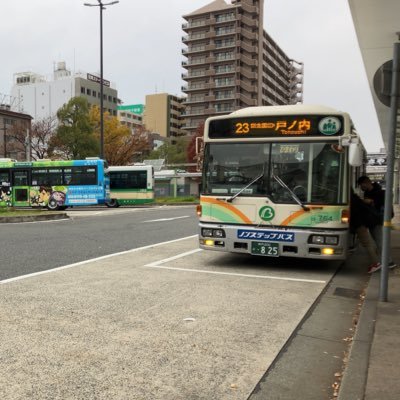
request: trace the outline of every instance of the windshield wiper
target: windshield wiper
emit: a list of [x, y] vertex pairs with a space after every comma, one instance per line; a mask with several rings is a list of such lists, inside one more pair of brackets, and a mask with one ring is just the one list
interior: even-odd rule
[[310, 208], [304, 205], [300, 199], [297, 196], [284, 182], [280, 177], [276, 175], [272, 175], [273, 179], [274, 179], [284, 188], [289, 192], [291, 196], [295, 201], [296, 203], [302, 207], [304, 211], [310, 211]]
[[248, 184], [241, 189], [231, 197], [226, 200], [227, 202], [231, 202], [239, 195], [245, 190], [251, 186], [251, 185], [255, 183], [264, 176], [264, 169], [261, 174], [254, 179]]

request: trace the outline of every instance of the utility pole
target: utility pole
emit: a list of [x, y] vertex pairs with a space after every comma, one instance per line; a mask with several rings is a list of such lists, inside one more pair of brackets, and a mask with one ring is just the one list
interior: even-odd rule
[[100, 158], [104, 160], [104, 127], [103, 104], [103, 96], [104, 98], [103, 89], [103, 10], [105, 10], [107, 5], [112, 5], [120, 2], [118, 0], [107, 3], [103, 3], [102, 0], [97, 0], [99, 4], [84, 3], [84, 6], [93, 7], [99, 7], [100, 15]]

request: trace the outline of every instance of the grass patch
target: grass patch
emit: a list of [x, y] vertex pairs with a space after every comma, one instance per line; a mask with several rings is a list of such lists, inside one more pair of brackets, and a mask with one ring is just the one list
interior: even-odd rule
[[187, 202], [188, 203], [194, 203], [198, 202], [198, 198], [191, 196], [187, 196], [189, 197], [170, 197], [156, 198], [155, 201], [158, 204], [168, 204], [183, 203]]

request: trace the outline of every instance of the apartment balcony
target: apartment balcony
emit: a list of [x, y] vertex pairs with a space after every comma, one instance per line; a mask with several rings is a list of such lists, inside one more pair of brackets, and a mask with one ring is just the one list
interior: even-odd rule
[[186, 93], [189, 92], [200, 91], [204, 91], [205, 89], [205, 84], [198, 84], [194, 85], [186, 85], [181, 87], [182, 92]]
[[205, 108], [193, 109], [192, 109], [189, 107], [187, 107], [185, 113], [183, 114], [185, 118], [189, 117], [200, 116], [204, 115], [205, 111]]
[[182, 24], [182, 30], [186, 31], [197, 28], [203, 27], [207, 25], [208, 24], [208, 20], [202, 20], [204, 21], [190, 22]]
[[215, 97], [215, 100], [218, 101], [222, 101], [235, 100], [237, 96], [237, 94], [236, 93], [232, 91], [232, 92], [227, 94], [225, 93], [221, 94], [217, 94]]
[[236, 82], [240, 82], [239, 80], [237, 81], [233, 80], [235, 79], [232, 79], [228, 80], [224, 80], [223, 82], [219, 82], [217, 81], [216, 80], [214, 88], [221, 88], [232, 87], [236, 86]]
[[259, 15], [260, 13], [259, 7], [250, 5], [244, 2], [240, 4], [243, 10], [244, 11], [251, 14], [255, 14]]
[[246, 96], [242, 93], [237, 93], [235, 96], [237, 100], [239, 100], [247, 106], [256, 106], [257, 104], [257, 100], [250, 97]]
[[207, 102], [211, 102], [215, 101], [215, 95], [207, 95], [204, 97], [204, 101]]
[[215, 23], [218, 24], [222, 24], [227, 22], [234, 21], [237, 19], [236, 16], [230, 16], [232, 17], [223, 18], [219, 18], [218, 20], [216, 19]]
[[196, 46], [194, 47], [190, 47], [182, 49], [182, 54], [188, 56], [186, 55], [204, 52], [206, 51], [206, 46]]
[[186, 99], [184, 104], [186, 105], [186, 106], [191, 104], [202, 103], [206, 101], [206, 97], [208, 96], [191, 96]]
[[257, 28], [259, 25], [259, 19], [253, 19], [249, 17], [249, 16], [245, 14], [242, 14], [238, 16], [238, 20], [242, 22], [244, 24], [248, 26], [252, 27], [256, 26]]
[[205, 115], [210, 116], [215, 115], [215, 109], [213, 108], [207, 108], [209, 109], [205, 109]]
[[182, 79], [186, 80], [190, 80], [194, 79], [208, 77], [216, 75], [214, 69], [205, 69], [201, 71], [196, 71], [196, 73], [182, 73], [181, 75]]
[[236, 42], [236, 46], [241, 48], [241, 49], [246, 51], [250, 53], [258, 52], [258, 47], [253, 46], [249, 44], [248, 43], [241, 40], [237, 40]]
[[209, 44], [205, 46], [205, 50], [208, 51], [212, 51], [216, 49], [216, 46], [213, 42], [212, 44]]
[[205, 84], [205, 89], [207, 90], [214, 89], [216, 87], [216, 83], [214, 82], [210, 82]]
[[228, 56], [222, 55], [224, 56], [218, 56], [214, 57], [214, 62], [219, 62], [234, 61], [236, 58], [234, 53], [232, 51], [232, 54]]
[[239, 27], [237, 28], [236, 29], [236, 33], [240, 34], [247, 39], [251, 40], [252, 41], [258, 41], [259, 36], [258, 33], [259, 32], [252, 32], [251, 30], [244, 28]]
[[214, 75], [222, 76], [223, 75], [231, 75], [235, 73], [236, 73], [236, 69], [232, 66], [231, 68], [225, 68], [221, 69], [217, 68]]
[[196, 66], [199, 66], [205, 64], [209, 64], [213, 62], [214, 62], [214, 57], [207, 57], [209, 58], [205, 58], [190, 60], [185, 61], [187, 62], [182, 62], [182, 66], [185, 68]]
[[248, 57], [243, 54], [240, 54], [240, 58], [242, 62], [250, 66], [254, 66], [258, 67], [258, 59], [254, 58], [252, 58]]
[[256, 93], [258, 92], [258, 88], [257, 85], [252, 85], [243, 81], [244, 80], [236, 80], [236, 86], [241, 88], [246, 91], [252, 93]]
[[236, 46], [236, 42], [233, 40], [231, 41], [217, 45], [215, 46], [215, 50], [221, 50], [235, 48]]
[[187, 35], [182, 37], [182, 42], [185, 43], [192, 42], [200, 40], [204, 40], [206, 38], [206, 34], [204, 33], [200, 33], [202, 34], [195, 34]]
[[237, 73], [239, 73], [248, 79], [252, 80], [257, 79], [257, 73], [252, 71], [251, 70], [251, 69], [243, 67], [237, 67], [236, 70]]
[[215, 114], [227, 114], [232, 112], [235, 110], [235, 106], [232, 104], [226, 104], [222, 105], [224, 106], [218, 107], [218, 105], [215, 105]]
[[230, 29], [224, 30], [216, 30], [215, 33], [215, 37], [221, 37], [225, 36], [234, 35], [236, 33], [236, 29], [234, 28]]

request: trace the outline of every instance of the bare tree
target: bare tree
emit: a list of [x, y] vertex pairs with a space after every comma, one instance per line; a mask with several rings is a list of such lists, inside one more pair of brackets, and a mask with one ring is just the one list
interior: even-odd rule
[[31, 139], [31, 155], [32, 159], [36, 160], [45, 158], [49, 157], [48, 150], [48, 146], [49, 142], [55, 134], [57, 126], [57, 116], [51, 116], [35, 122], [32, 125], [30, 141]]

